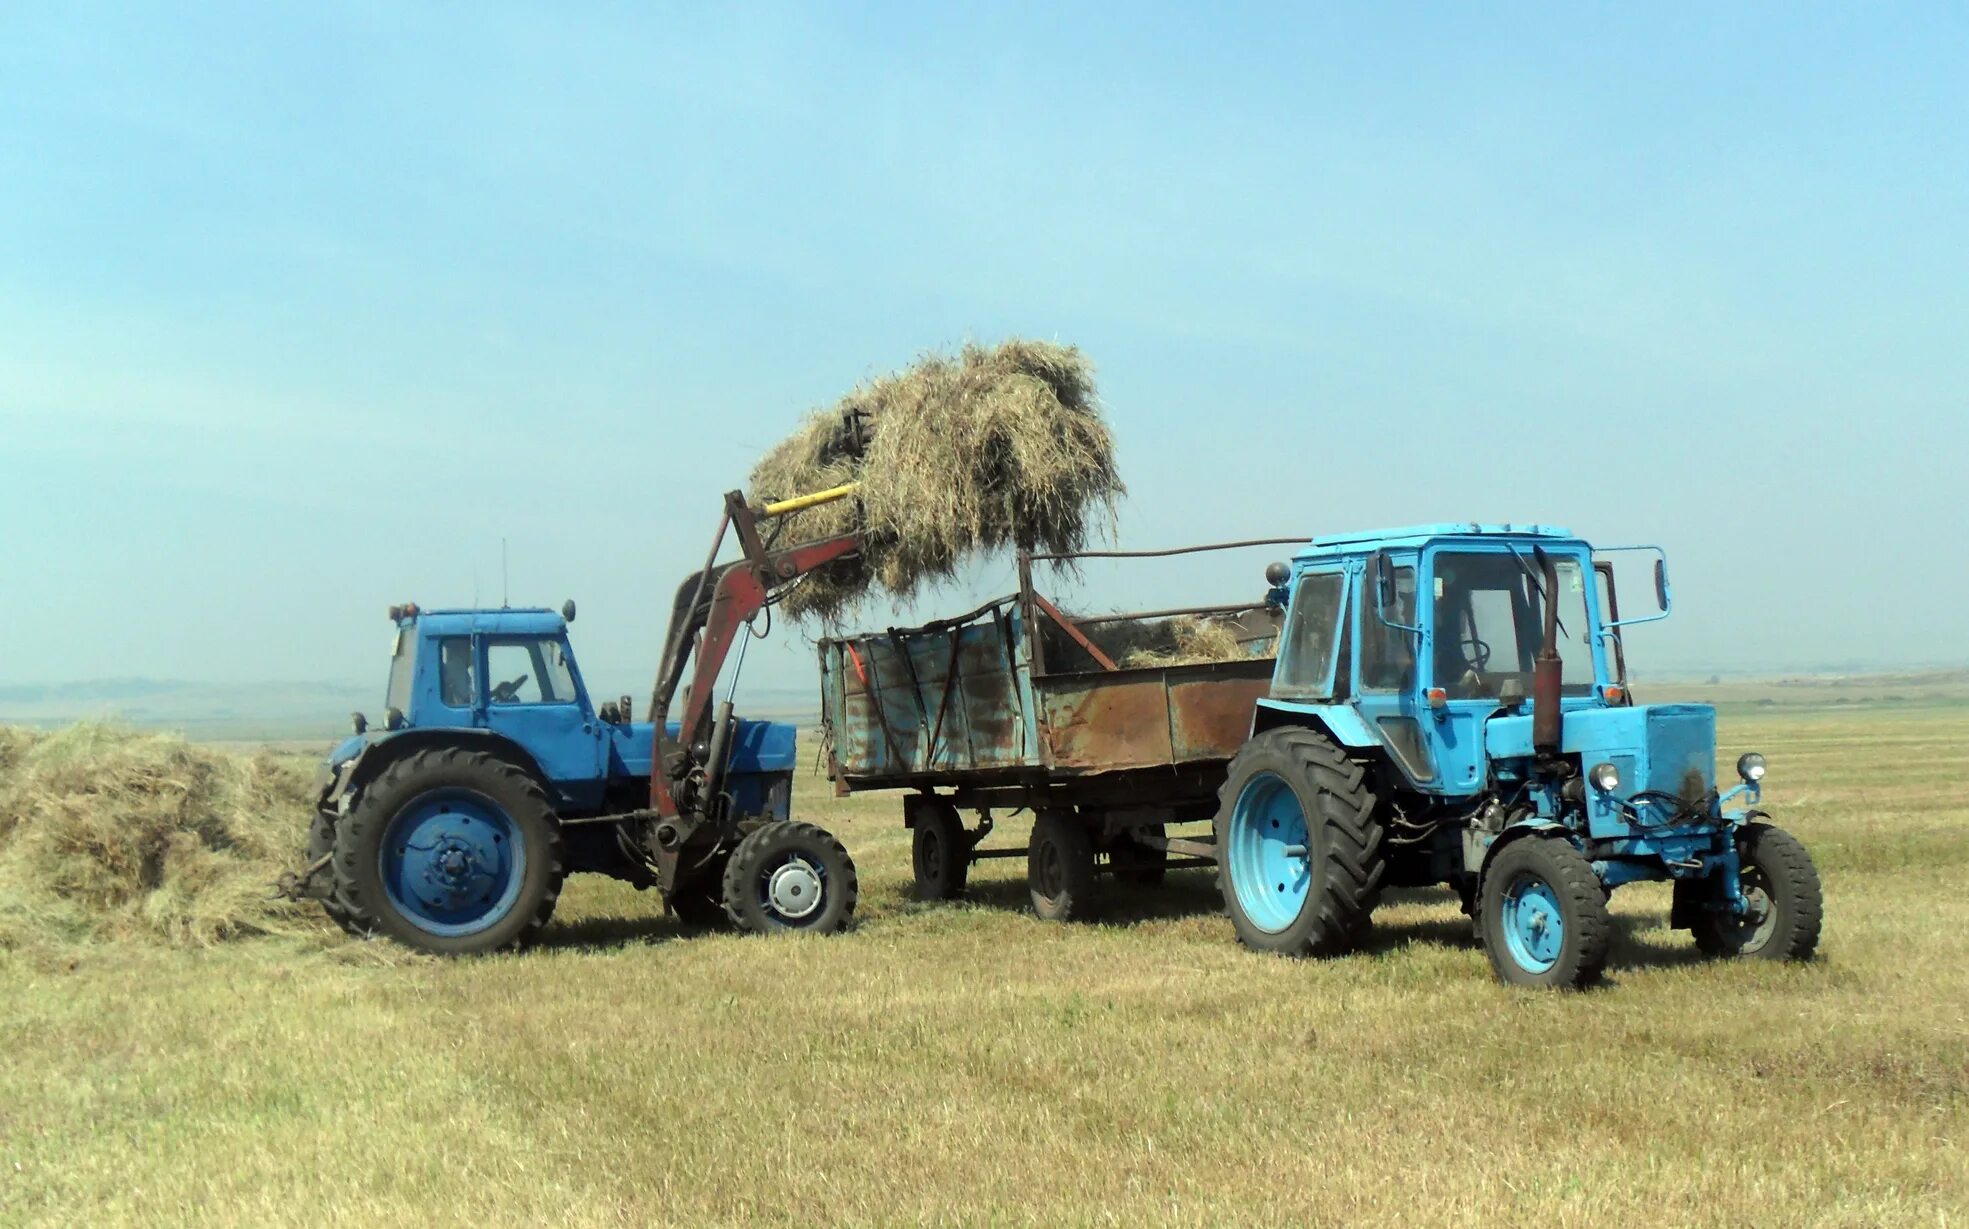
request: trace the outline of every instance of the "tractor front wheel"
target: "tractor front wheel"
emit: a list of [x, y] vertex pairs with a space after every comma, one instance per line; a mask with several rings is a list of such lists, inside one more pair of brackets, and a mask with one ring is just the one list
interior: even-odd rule
[[337, 893], [358, 918], [373, 919], [378, 931], [414, 949], [445, 955], [477, 954], [522, 944], [533, 938], [550, 918], [563, 878], [558, 827], [541, 784], [518, 766], [483, 752], [446, 748], [415, 752], [393, 763], [362, 791], [355, 808], [336, 825], [334, 867]]
[[1573, 989], [1599, 980], [1607, 958], [1611, 926], [1601, 882], [1584, 856], [1565, 839], [1532, 835], [1515, 839], [1501, 850], [1484, 873], [1481, 895], [1481, 936], [1495, 973], [1505, 984]]
[[731, 853], [723, 878], [723, 901], [731, 920], [744, 930], [756, 933], [798, 932], [824, 934], [839, 931], [849, 923], [858, 899], [858, 877], [852, 860], [841, 842], [819, 826], [793, 821], [769, 822], [745, 837]]
[[1692, 936], [1699, 950], [1711, 956], [1803, 961], [1813, 956], [1821, 930], [1823, 905], [1820, 880], [1806, 848], [1788, 832], [1770, 825], [1753, 823], [1742, 826], [1737, 838], [1740, 860], [1740, 885], [1749, 907], [1742, 916], [1706, 908], [1698, 909], [1691, 919]]

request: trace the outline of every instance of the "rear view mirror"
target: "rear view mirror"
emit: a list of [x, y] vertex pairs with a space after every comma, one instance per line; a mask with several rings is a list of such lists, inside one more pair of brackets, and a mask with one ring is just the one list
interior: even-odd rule
[[1659, 609], [1665, 612], [1669, 607], [1669, 590], [1665, 562], [1665, 558], [1657, 557], [1654, 564], [1654, 585]]

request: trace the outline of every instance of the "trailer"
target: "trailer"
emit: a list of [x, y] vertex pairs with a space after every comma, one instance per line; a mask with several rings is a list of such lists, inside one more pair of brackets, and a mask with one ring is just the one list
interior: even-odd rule
[[[918, 896], [942, 900], [962, 892], [972, 862], [1025, 856], [1033, 906], [1041, 917], [1064, 920], [1089, 909], [1095, 876], [1106, 874], [1128, 883], [1157, 884], [1171, 868], [1215, 866], [1216, 852], [1210, 833], [1171, 831], [1213, 819], [1227, 764], [1249, 736], [1255, 704], [1270, 689], [1283, 605], [1274, 570], [1257, 600], [1209, 606], [1070, 616], [1034, 586], [1034, 564], [1072, 564], [1079, 560], [1159, 558], [1261, 546], [1303, 544], [1303, 538], [1278, 538], [1153, 550], [1020, 555], [1017, 591], [953, 619], [821, 640], [822, 717], [829, 775], [839, 795], [875, 790], [911, 790], [903, 805]], [[1242, 652], [1232, 660], [1163, 665], [1152, 656], [1173, 646], [1179, 619], [1228, 627]], [[1027, 845], [987, 847], [995, 815], [1024, 809], [1036, 817]]]

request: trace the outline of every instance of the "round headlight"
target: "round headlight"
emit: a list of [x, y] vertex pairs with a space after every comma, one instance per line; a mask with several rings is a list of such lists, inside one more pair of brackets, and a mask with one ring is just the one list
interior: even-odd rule
[[1737, 761], [1737, 770], [1740, 777], [1746, 782], [1755, 783], [1762, 780], [1766, 772], [1765, 758], [1759, 753], [1746, 753]]
[[1595, 787], [1603, 793], [1610, 793], [1618, 787], [1620, 782], [1619, 773], [1615, 765], [1609, 762], [1603, 762], [1590, 769], [1589, 778]]

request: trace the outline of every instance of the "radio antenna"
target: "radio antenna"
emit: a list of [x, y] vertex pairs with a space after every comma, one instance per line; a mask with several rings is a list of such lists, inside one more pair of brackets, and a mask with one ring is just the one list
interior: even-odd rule
[[506, 537], [502, 536], [501, 543], [502, 565], [502, 609], [510, 608], [509, 591], [509, 581], [507, 559], [508, 554]]

